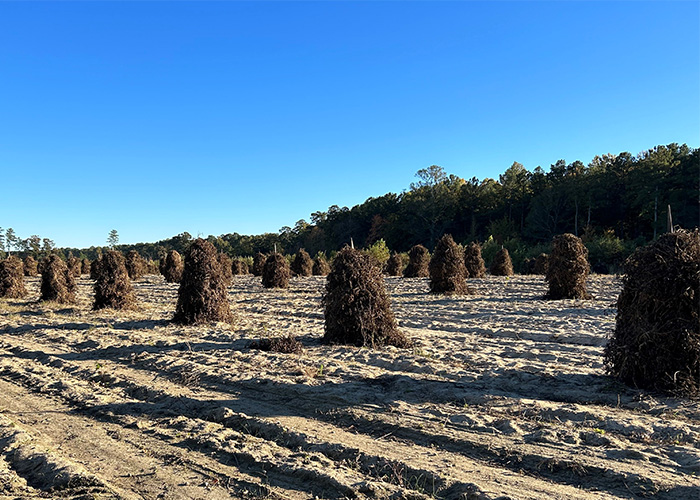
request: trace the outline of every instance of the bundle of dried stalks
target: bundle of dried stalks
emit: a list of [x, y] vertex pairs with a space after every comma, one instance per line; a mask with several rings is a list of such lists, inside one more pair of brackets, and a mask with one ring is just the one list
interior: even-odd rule
[[66, 264], [58, 255], [53, 254], [48, 256], [42, 270], [40, 292], [40, 300], [47, 301], [54, 301], [60, 303], [76, 303], [76, 298], [75, 294], [76, 288], [76, 283], [74, 275], [69, 270]]
[[36, 260], [33, 256], [29, 255], [24, 260], [23, 267], [24, 275], [28, 277], [32, 277], [37, 276], [38, 272], [38, 264]]
[[223, 278], [225, 283], [227, 287], [231, 286], [233, 282], [233, 261], [229, 256], [224, 253], [219, 253], [217, 257], [221, 268]]
[[402, 276], [403, 271], [406, 266], [403, 259], [401, 254], [394, 252], [390, 257], [386, 265], [386, 271], [389, 276]]
[[626, 260], [623, 287], [617, 303], [618, 310], [615, 330], [605, 350], [605, 362], [609, 373], [632, 386], [665, 392], [686, 397], [700, 397], [700, 236], [697, 229], [693, 231], [681, 230], [661, 236], [657, 241], [638, 249]]
[[427, 248], [421, 245], [415, 245], [408, 251], [409, 260], [408, 264], [404, 270], [403, 276], [407, 278], [426, 277], [430, 276], [429, 269], [430, 255]]
[[89, 275], [90, 279], [96, 280], [99, 273], [99, 267], [101, 263], [102, 259], [102, 254], [99, 254], [97, 258], [90, 265], [90, 273]]
[[591, 297], [586, 288], [586, 281], [590, 268], [588, 260], [588, 251], [579, 238], [571, 233], [554, 236], [552, 243], [552, 251], [548, 259], [548, 266], [546, 278], [550, 288], [545, 296], [546, 299], [556, 300], [565, 299], [590, 299]]
[[146, 273], [147, 269], [147, 265], [145, 260], [136, 250], [132, 250], [127, 253], [125, 265], [130, 279], [134, 281], [141, 279]]
[[43, 267], [47, 261], [48, 256], [46, 256], [38, 260], [37, 267], [37, 273], [40, 275], [42, 273], [43, 269]]
[[0, 297], [13, 298], [20, 298], [26, 296], [27, 291], [24, 284], [24, 265], [22, 260], [13, 255], [6, 258], [0, 262]]
[[192, 242], [186, 254], [183, 273], [178, 293], [178, 300], [173, 321], [177, 323], [190, 325], [217, 322], [233, 323], [234, 317], [231, 311], [227, 293], [227, 285], [217, 255], [216, 249], [209, 241], [199, 238]]
[[161, 273], [164, 277], [166, 282], [171, 283], [180, 283], [183, 274], [184, 264], [181, 256], [176, 250], [171, 250], [167, 255], [161, 270]]
[[300, 249], [296, 255], [291, 265], [291, 269], [295, 276], [307, 277], [312, 275], [313, 269], [313, 261], [308, 253], [304, 249]]
[[244, 260], [240, 259], [235, 259], [232, 263], [232, 271], [234, 275], [244, 275], [248, 274], [249, 270], [248, 271], [248, 266]]
[[533, 264], [532, 271], [533, 274], [542, 275], [547, 275], [549, 257], [548, 254], [542, 253], [536, 257]]
[[472, 293], [467, 284], [467, 273], [464, 261], [464, 252], [461, 246], [457, 245], [450, 234], [446, 234], [438, 241], [429, 264], [430, 280], [430, 293], [463, 295]]
[[252, 274], [255, 276], [262, 276], [264, 266], [267, 259], [266, 255], [260, 252], [259, 252], [254, 255], [253, 262]]
[[83, 258], [81, 262], [81, 274], [90, 275], [91, 267], [91, 263], [89, 259], [87, 258]]
[[82, 261], [72, 255], [67, 258], [67, 266], [69, 270], [73, 275], [74, 277], [79, 278], [81, 274], [82, 270]]
[[135, 308], [136, 303], [136, 299], [126, 267], [124, 257], [120, 252], [113, 250], [106, 250], [102, 255], [97, 266], [93, 265], [96, 274], [94, 288], [95, 296], [93, 305], [93, 309], [111, 308], [116, 309], [130, 309]]
[[387, 345], [399, 347], [408, 347], [412, 344], [398, 328], [385, 287], [381, 270], [375, 265], [370, 257], [355, 249], [346, 246], [336, 257], [328, 277], [322, 301], [325, 319], [325, 331], [323, 342], [331, 344], [343, 344], [375, 348]]
[[290, 334], [286, 336], [271, 338], [265, 338], [258, 341], [254, 341], [248, 346], [252, 349], [256, 349], [280, 353], [295, 354], [299, 354], [303, 353], [303, 345], [292, 335]]
[[263, 268], [262, 277], [262, 284], [264, 288], [288, 288], [291, 273], [289, 263], [285, 257], [278, 253], [272, 253], [266, 260]]
[[502, 249], [498, 251], [494, 257], [492, 264], [490, 268], [490, 274], [494, 276], [512, 276], [514, 273], [512, 262], [509, 252], [506, 248], [502, 248]]
[[329, 264], [326, 258], [323, 254], [319, 254], [315, 257], [312, 272], [313, 276], [327, 276], [331, 269]]
[[481, 247], [478, 243], [472, 241], [465, 249], [465, 265], [469, 278], [484, 278], [486, 274], [486, 269], [484, 260], [482, 256]]
[[160, 274], [159, 265], [159, 263], [149, 258], [146, 262], [146, 274], [149, 275], [156, 275]]

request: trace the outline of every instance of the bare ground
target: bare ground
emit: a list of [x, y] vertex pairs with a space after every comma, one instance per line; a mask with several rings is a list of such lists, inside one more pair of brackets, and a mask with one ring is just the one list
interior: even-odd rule
[[[542, 277], [490, 278], [470, 281], [479, 294], [466, 297], [430, 296], [426, 279], [387, 279], [399, 325], [416, 344], [411, 350], [388, 348], [384, 351], [321, 345], [323, 318], [320, 301], [324, 278], [293, 279], [290, 291], [264, 290], [253, 276], [237, 277], [229, 293], [238, 321], [234, 326], [184, 327], [170, 323], [178, 286], [164, 283], [161, 277], [148, 276], [135, 284], [141, 309], [128, 312], [90, 310], [91, 280], [80, 279], [80, 303], [72, 307], [38, 302], [38, 279], [28, 279], [29, 299], [0, 301], [0, 498], [117, 498], [176, 499], [261, 498], [284, 499], [331, 498], [558, 499], [650, 498], [687, 500], [700, 498], [700, 411], [697, 401], [669, 398], [628, 388], [604, 375], [602, 350], [614, 326], [619, 279], [603, 275], [589, 278], [593, 301], [542, 301], [546, 289]], [[302, 355], [265, 352], [249, 348], [253, 340], [292, 333], [305, 345]]]

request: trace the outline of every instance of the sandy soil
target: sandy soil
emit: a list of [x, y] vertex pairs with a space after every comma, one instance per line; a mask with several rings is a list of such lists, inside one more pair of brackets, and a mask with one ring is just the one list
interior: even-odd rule
[[[667, 398], [630, 389], [604, 375], [601, 352], [614, 326], [619, 279], [594, 275], [588, 282], [595, 301], [542, 301], [545, 287], [542, 277], [519, 276], [471, 281], [478, 295], [465, 297], [430, 296], [426, 279], [387, 279], [399, 325], [415, 342], [415, 348], [374, 350], [320, 345], [324, 319], [320, 305], [324, 278], [293, 279], [289, 291], [265, 291], [253, 276], [237, 277], [229, 293], [238, 321], [234, 326], [184, 327], [170, 324], [178, 288], [151, 275], [136, 283], [140, 311], [90, 311], [91, 280], [80, 279], [80, 303], [72, 307], [38, 302], [38, 278], [28, 279], [29, 298], [21, 300], [0, 300], [0, 498], [104, 498], [189, 499], [254, 498], [291, 499], [328, 498], [560, 499], [649, 498], [690, 500], [700, 498], [700, 410], [697, 401]], [[253, 339], [294, 333], [305, 346], [302, 355], [278, 354], [249, 349]]]

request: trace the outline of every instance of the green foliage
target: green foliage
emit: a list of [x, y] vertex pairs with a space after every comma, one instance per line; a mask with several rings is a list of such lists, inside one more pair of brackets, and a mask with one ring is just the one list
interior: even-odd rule
[[[698, 206], [700, 150], [673, 143], [654, 147], [636, 156], [626, 152], [596, 156], [589, 162], [559, 160], [547, 169], [538, 166], [531, 170], [516, 161], [495, 179], [464, 179], [448, 173], [440, 166], [432, 165], [418, 171], [416, 180], [407, 191], [368, 198], [365, 202], [352, 207], [331, 206], [325, 211], [312, 212], [309, 223], [303, 219], [274, 233], [247, 235], [232, 233], [206, 238], [217, 250], [231, 256], [252, 256], [259, 252], [270, 255], [275, 249], [281, 254], [304, 247], [311, 255], [323, 250], [331, 257], [353, 238], [357, 245], [370, 249], [381, 241], [392, 251], [405, 252], [418, 243], [432, 249], [440, 236], [448, 232], [461, 242], [483, 241], [492, 236], [494, 241], [483, 249], [483, 257], [488, 263], [502, 243], [510, 252], [516, 272], [520, 270], [523, 260], [538, 255], [554, 236], [568, 232], [583, 237], [589, 247], [592, 261], [598, 257], [599, 268], [615, 268], [634, 246], [657, 238], [665, 232], [667, 205], [671, 205], [675, 224], [689, 229], [698, 225]], [[172, 249], [184, 255], [193, 238], [185, 232], [171, 238], [157, 242], [118, 246], [121, 251], [135, 250], [146, 259], [157, 259]], [[24, 240], [0, 241], [0, 250], [36, 253], [38, 238], [31, 237]], [[102, 248], [92, 247], [88, 249], [59, 249], [56, 253], [65, 256], [72, 250], [74, 255], [95, 260]], [[43, 238], [41, 252], [45, 254], [54, 243]], [[606, 231], [613, 231], [620, 242], [604, 237]], [[381, 252], [383, 261], [389, 258], [389, 252]], [[1, 231], [0, 239], [6, 239], [6, 231]]]
[[643, 242], [636, 242], [624, 241], [615, 235], [614, 231], [608, 230], [601, 235], [585, 237], [584, 243], [587, 248], [589, 253], [588, 258], [593, 272], [600, 273], [613, 273], [621, 271], [623, 263], [639, 244], [643, 244]]
[[109, 234], [108, 236], [107, 243], [110, 248], [114, 249], [119, 242], [119, 238], [118, 233], [116, 229], [112, 229]]
[[497, 243], [493, 236], [489, 236], [482, 244], [482, 258], [484, 259], [486, 267], [489, 268], [497, 252], [501, 249], [501, 245]]
[[515, 238], [518, 236], [518, 231], [513, 221], [505, 217], [488, 223], [487, 230], [491, 237], [498, 243], [502, 243], [507, 240]]
[[543, 252], [543, 248], [547, 249], [550, 246], [543, 244], [538, 244], [533, 246], [529, 245], [519, 238], [510, 238], [505, 240], [499, 244], [493, 236], [490, 236], [482, 245], [482, 257], [484, 260], [487, 268], [490, 268], [497, 253], [502, 247], [508, 250], [513, 266], [515, 273], [521, 273], [523, 268], [525, 259], [537, 256]]
[[389, 259], [391, 254], [389, 249], [386, 243], [383, 239], [380, 239], [364, 250], [362, 251], [373, 258], [383, 267]]

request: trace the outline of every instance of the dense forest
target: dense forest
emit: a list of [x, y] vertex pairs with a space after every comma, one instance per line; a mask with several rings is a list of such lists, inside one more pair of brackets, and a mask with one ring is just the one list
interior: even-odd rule
[[[675, 144], [654, 147], [635, 156], [627, 152], [597, 156], [589, 163], [558, 161], [546, 171], [539, 166], [531, 172], [515, 161], [498, 179], [464, 179], [448, 173], [441, 167], [433, 165], [416, 173], [417, 180], [407, 191], [370, 198], [353, 208], [335, 206], [310, 214], [310, 221], [300, 220], [293, 227], [285, 226], [279, 232], [256, 235], [225, 234], [207, 237], [220, 250], [232, 256], [249, 256], [259, 251], [266, 253], [274, 249], [291, 254], [304, 247], [312, 255], [318, 252], [333, 253], [353, 239], [356, 246], [369, 247], [382, 239], [391, 250], [402, 252], [419, 243], [432, 249], [442, 233], [451, 233], [457, 242], [478, 241], [484, 245], [484, 256], [488, 259], [490, 249], [503, 245], [510, 250], [516, 267], [526, 258], [547, 250], [549, 242], [554, 235], [567, 232], [581, 236], [588, 247], [593, 268], [601, 272], [614, 271], [634, 248], [655, 238], [666, 230], [669, 205], [674, 225], [689, 228], [699, 226], [700, 161], [698, 148]], [[116, 246], [123, 251], [135, 249], [146, 257], [156, 259], [171, 248], [183, 252], [193, 237], [187, 232], [156, 243]], [[13, 235], [14, 241], [0, 240], [0, 250], [9, 250], [13, 246], [22, 253], [40, 255], [51, 249], [52, 241], [33, 236], [24, 240]], [[61, 253], [94, 259], [101, 247], [85, 249], [54, 249]]]

